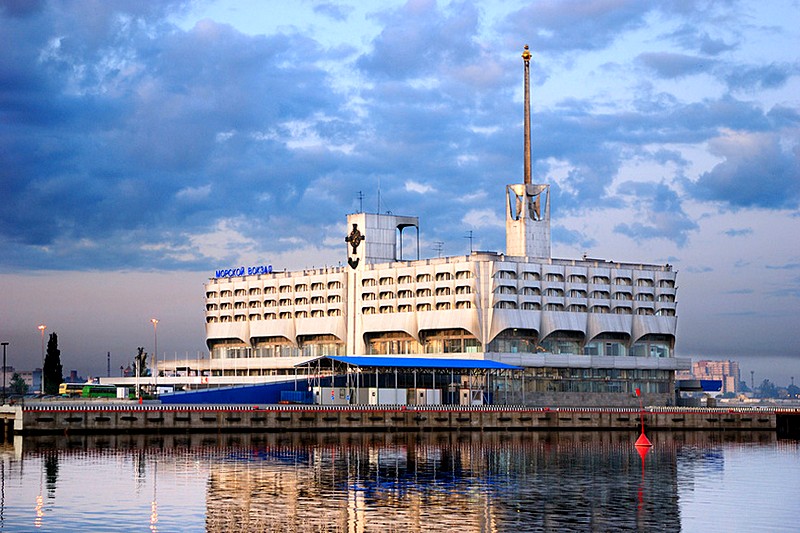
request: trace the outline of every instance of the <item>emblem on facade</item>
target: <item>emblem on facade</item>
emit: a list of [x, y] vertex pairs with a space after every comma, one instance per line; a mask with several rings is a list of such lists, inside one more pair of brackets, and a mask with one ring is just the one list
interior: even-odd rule
[[[357, 254], [357, 249], [361, 242], [365, 240], [365, 237], [361, 233], [357, 227], [357, 223], [352, 225], [352, 230], [349, 235], [345, 237], [345, 241], [352, 247], [352, 255]], [[360, 259], [356, 258], [348, 257], [348, 264], [354, 269], [358, 266]]]

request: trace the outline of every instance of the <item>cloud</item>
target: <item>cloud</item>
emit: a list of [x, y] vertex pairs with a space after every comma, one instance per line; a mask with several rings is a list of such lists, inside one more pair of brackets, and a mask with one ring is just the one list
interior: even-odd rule
[[606, 48], [624, 33], [642, 27], [645, 23], [645, 17], [653, 8], [651, 3], [634, 0], [571, 0], [567, 1], [543, 0], [534, 2], [523, 8], [510, 14], [504, 23], [516, 34], [526, 36], [534, 35], [529, 44], [534, 52], [539, 51], [565, 52], [579, 50], [596, 50]]
[[726, 235], [730, 237], [739, 237], [748, 236], [753, 234], [753, 228], [748, 228], [736, 229], [732, 228], [722, 232]]
[[717, 62], [707, 58], [666, 52], [642, 53], [637, 57], [637, 61], [654, 71], [659, 77], [670, 79], [680, 78], [691, 75], [705, 73], [713, 69]]
[[766, 65], [754, 66], [738, 66], [732, 69], [724, 77], [727, 84], [732, 90], [739, 90], [758, 91], [770, 89], [775, 89], [784, 86], [791, 76], [796, 76], [800, 73], [800, 69], [797, 64], [788, 64], [786, 63], [778, 64], [774, 62]]
[[324, 2], [314, 5], [313, 9], [315, 13], [319, 13], [339, 22], [345, 21], [353, 10], [353, 7], [329, 2]]
[[615, 232], [630, 237], [638, 242], [650, 239], [665, 239], [673, 241], [679, 246], [684, 246], [688, 239], [690, 232], [697, 230], [698, 226], [683, 210], [678, 194], [664, 183], [640, 183], [629, 182], [620, 184], [619, 188], [622, 195], [632, 197], [633, 203], [632, 207], [636, 210], [637, 214], [635, 218], [638, 222], [617, 224], [614, 228]]
[[734, 208], [755, 207], [771, 209], [796, 209], [800, 201], [800, 145], [788, 146], [777, 132], [756, 132], [724, 130], [721, 135], [709, 141], [709, 152], [724, 160], [709, 171], [702, 173], [696, 182], [688, 186], [695, 197], [703, 200], [720, 202]]
[[405, 190], [411, 192], [422, 194], [426, 194], [436, 191], [433, 187], [427, 184], [422, 184], [417, 182], [413, 180], [407, 180], [405, 183]]

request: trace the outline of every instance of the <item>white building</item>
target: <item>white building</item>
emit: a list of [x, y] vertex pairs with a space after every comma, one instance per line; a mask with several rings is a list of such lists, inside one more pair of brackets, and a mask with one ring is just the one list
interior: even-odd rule
[[209, 375], [249, 377], [295, 373], [295, 366], [322, 355], [373, 355], [489, 359], [526, 368], [501, 386], [519, 403], [523, 386], [526, 401], [568, 404], [628, 404], [637, 387], [653, 402], [669, 403], [673, 397], [675, 370], [688, 368], [689, 361], [675, 358], [676, 308], [676, 273], [670, 265], [613, 262], [597, 259], [554, 259], [550, 253], [550, 186], [530, 183], [528, 60], [525, 53], [525, 182], [506, 186], [506, 253], [475, 252], [467, 256], [421, 259], [409, 260], [408, 228], [417, 229], [412, 244], [418, 244], [418, 218], [385, 214], [356, 213], [347, 216], [347, 266], [277, 273], [265, 268], [222, 270], [205, 285], [207, 345], [210, 351]]

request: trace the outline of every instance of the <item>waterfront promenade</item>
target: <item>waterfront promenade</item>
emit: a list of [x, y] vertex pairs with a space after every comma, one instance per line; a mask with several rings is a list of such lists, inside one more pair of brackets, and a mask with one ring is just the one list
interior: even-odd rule
[[[339, 431], [448, 431], [629, 430], [641, 428], [640, 410], [633, 408], [559, 408], [516, 406], [379, 406], [233, 405], [162, 405], [157, 403], [107, 402], [31, 402], [21, 405], [0, 407], [5, 434], [25, 435], [70, 433], [133, 433]], [[795, 435], [800, 424], [800, 409], [760, 408], [696, 408], [646, 407], [643, 412], [645, 428], [649, 430], [760, 431], [780, 431]]]

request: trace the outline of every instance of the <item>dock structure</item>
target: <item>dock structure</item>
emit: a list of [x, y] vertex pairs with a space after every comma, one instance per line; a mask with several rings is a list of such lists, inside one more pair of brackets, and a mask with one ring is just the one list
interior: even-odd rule
[[[756, 431], [776, 431], [795, 436], [800, 425], [800, 409], [750, 408], [683, 408], [649, 407], [641, 411], [635, 408], [534, 408], [526, 406], [349, 406], [263, 405], [169, 405], [101, 402], [91, 403], [64, 402], [56, 403], [43, 402], [3, 408], [4, 436], [11, 433], [21, 435], [76, 433], [85, 434], [223, 432], [287, 432], [344, 431], [387, 432], [420, 431], [458, 431], [637, 430], [644, 415], [644, 426], [650, 430]], [[9, 429], [9, 422], [13, 418], [13, 429]]]

